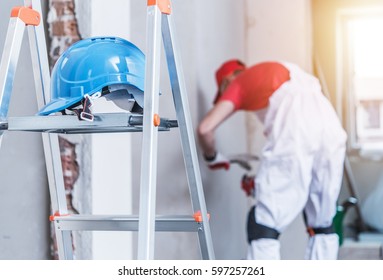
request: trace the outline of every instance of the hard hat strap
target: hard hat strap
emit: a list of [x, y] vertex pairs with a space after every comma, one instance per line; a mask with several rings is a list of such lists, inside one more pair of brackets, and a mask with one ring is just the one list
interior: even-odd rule
[[79, 120], [83, 120], [92, 122], [94, 120], [94, 116], [91, 111], [91, 108], [93, 104], [91, 98], [87, 93], [82, 100], [81, 102], [82, 106], [82, 108], [76, 108], [70, 109], [78, 116]]

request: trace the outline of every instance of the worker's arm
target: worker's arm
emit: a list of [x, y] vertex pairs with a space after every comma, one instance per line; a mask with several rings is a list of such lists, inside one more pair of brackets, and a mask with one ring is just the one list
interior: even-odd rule
[[217, 127], [227, 119], [234, 111], [234, 104], [229, 101], [220, 101], [209, 111], [200, 123], [197, 130], [199, 142], [201, 147], [203, 151], [204, 158], [207, 160], [211, 159], [212, 160], [217, 159], [217, 152], [215, 146], [215, 137], [214, 133]]

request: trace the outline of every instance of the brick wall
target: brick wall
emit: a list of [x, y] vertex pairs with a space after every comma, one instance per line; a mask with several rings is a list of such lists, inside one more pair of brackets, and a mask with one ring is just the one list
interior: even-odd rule
[[[49, 9], [47, 21], [48, 22], [50, 42], [49, 55], [50, 67], [52, 68], [62, 53], [72, 44], [81, 39], [78, 28], [75, 12], [75, 5], [74, 0], [49, 0]], [[79, 165], [77, 159], [76, 148], [76, 144], [61, 135], [59, 141], [61, 158], [67, 202], [69, 213], [73, 213], [77, 214], [78, 212], [73, 205], [73, 194], [76, 182], [79, 176]], [[53, 259], [58, 259], [58, 255], [53, 227], [51, 235], [52, 239], [51, 253]]]
[[74, 0], [49, 0], [49, 9], [48, 18], [49, 30], [49, 34], [51, 41], [49, 53], [50, 61], [52, 67], [61, 54], [71, 45], [77, 41], [81, 39], [78, 28], [75, 12], [75, 5]]

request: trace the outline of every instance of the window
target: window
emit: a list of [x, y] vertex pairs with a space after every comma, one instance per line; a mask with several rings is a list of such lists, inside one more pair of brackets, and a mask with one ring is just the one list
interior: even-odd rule
[[345, 52], [343, 58], [348, 61], [344, 61], [344, 74], [347, 108], [347, 118], [349, 138], [350, 145], [352, 149], [357, 149], [361, 152], [378, 152], [383, 154], [383, 32], [383, 15], [375, 14], [371, 15], [358, 15], [349, 16], [345, 21], [343, 26], [345, 33], [343, 45]]

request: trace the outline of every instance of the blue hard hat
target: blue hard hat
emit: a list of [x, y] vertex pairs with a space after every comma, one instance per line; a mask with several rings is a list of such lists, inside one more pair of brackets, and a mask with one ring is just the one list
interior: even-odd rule
[[116, 37], [98, 37], [81, 40], [72, 45], [62, 54], [52, 70], [51, 89], [51, 101], [42, 108], [37, 115], [49, 115], [49, 114], [62, 111], [76, 105], [83, 99], [86, 94], [90, 96], [101, 91], [104, 87], [114, 85], [126, 85], [129, 92], [133, 95], [136, 102], [143, 108], [143, 98], [145, 67], [145, 57], [142, 51], [133, 44], [123, 39]]

